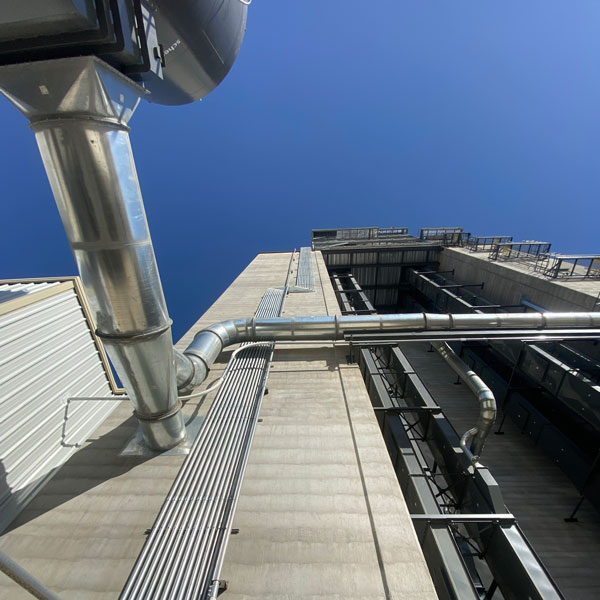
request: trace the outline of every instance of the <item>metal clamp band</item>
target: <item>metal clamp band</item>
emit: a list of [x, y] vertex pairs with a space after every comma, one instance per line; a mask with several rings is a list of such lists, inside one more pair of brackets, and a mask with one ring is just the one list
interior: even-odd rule
[[165, 325], [149, 329], [142, 332], [127, 333], [123, 334], [105, 333], [97, 329], [96, 331], [96, 335], [103, 340], [111, 341], [124, 344], [136, 342], [140, 340], [149, 339], [156, 337], [169, 330], [172, 324], [172, 320], [170, 318], [167, 324]]
[[42, 129], [45, 125], [50, 126], [54, 123], [66, 122], [71, 121], [95, 122], [111, 126], [112, 129], [120, 130], [125, 132], [129, 132], [130, 128], [119, 121], [117, 117], [104, 116], [85, 113], [60, 113], [53, 115], [45, 115], [41, 117], [30, 119], [29, 126], [35, 133], [36, 129]]
[[176, 404], [174, 405], [165, 412], [159, 414], [153, 415], [141, 415], [138, 411], [134, 411], [134, 415], [138, 420], [146, 422], [154, 422], [167, 419], [174, 415], [181, 410], [182, 404], [180, 400], [177, 400]]

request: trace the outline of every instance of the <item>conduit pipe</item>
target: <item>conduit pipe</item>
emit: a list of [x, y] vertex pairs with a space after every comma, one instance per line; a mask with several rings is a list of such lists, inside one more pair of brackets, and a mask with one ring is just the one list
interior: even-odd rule
[[36, 598], [40, 600], [59, 600], [59, 597], [40, 582], [7, 555], [0, 551], [0, 571], [9, 577]]
[[504, 328], [550, 329], [567, 327], [588, 328], [600, 326], [600, 312], [545, 313], [450, 314], [421, 313], [357, 316], [332, 316], [294, 317], [258, 319], [253, 317], [225, 321], [213, 325], [199, 332], [183, 353], [177, 355], [178, 379], [181, 383], [180, 393], [184, 394], [203, 382], [211, 366], [224, 348], [236, 343], [267, 341], [331, 341], [344, 339], [345, 334], [370, 331], [380, 332], [385, 331], [458, 330]]
[[[465, 383], [478, 399], [480, 409], [479, 418], [475, 427], [467, 431], [462, 437], [460, 443], [462, 448], [469, 456], [472, 466], [480, 459], [484, 444], [495, 422], [497, 410], [494, 394], [481, 378], [458, 356], [446, 342], [431, 342], [432, 345], [454, 371]], [[472, 439], [472, 441], [469, 449], [469, 443]]]
[[99, 59], [87, 56], [5, 66], [0, 68], [0, 91], [30, 120], [68, 239], [75, 257], [100, 336], [134, 406], [146, 444], [152, 449], [167, 450], [185, 439], [185, 428], [177, 395], [176, 374], [169, 316], [163, 294], [130, 144], [127, 124], [145, 90]]

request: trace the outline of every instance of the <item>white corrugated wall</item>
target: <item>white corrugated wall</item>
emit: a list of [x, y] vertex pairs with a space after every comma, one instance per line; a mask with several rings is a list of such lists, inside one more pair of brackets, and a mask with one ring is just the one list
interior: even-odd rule
[[[0, 284], [0, 532], [6, 527], [39, 490], [53, 473], [92, 433], [119, 403], [114, 395], [102, 360], [72, 281], [62, 284], [56, 281], [49, 284]], [[105, 400], [73, 400], [73, 398], [86, 398], [105, 398]]]

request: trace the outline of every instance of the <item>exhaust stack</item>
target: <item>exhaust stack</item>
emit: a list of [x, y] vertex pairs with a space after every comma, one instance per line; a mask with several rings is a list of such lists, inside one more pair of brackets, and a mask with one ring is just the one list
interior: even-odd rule
[[145, 90], [98, 58], [88, 56], [9, 65], [0, 68], [0, 91], [30, 120], [68, 239], [72, 249], [94, 314], [98, 332], [133, 403], [145, 442], [153, 450], [167, 450], [185, 439], [185, 427], [177, 394], [175, 364], [171, 328], [149, 231], [130, 143], [127, 124]]

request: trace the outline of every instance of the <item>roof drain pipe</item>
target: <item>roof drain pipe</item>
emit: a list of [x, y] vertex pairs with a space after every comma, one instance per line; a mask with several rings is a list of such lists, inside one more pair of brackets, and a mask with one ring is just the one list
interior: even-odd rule
[[458, 356], [446, 342], [431, 342], [431, 344], [453, 370], [465, 383], [478, 399], [480, 410], [479, 417], [476, 427], [470, 429], [461, 437], [460, 444], [462, 449], [469, 457], [471, 466], [475, 466], [481, 455], [486, 440], [495, 422], [497, 410], [494, 394], [481, 378]]
[[[284, 317], [263, 319], [243, 318], [217, 323], [199, 332], [183, 353], [177, 353], [179, 393], [184, 395], [204, 381], [211, 366], [223, 349], [233, 344], [245, 342], [274, 341], [327, 341], [342, 340], [348, 333], [372, 331], [378, 332], [391, 331], [494, 329], [510, 328], [549, 329], [566, 327], [589, 328], [600, 326], [600, 312], [547, 313], [448, 314], [427, 313], [350, 316]], [[479, 444], [476, 439], [475, 448]]]
[[170, 324], [147, 222], [131, 148], [127, 124], [145, 90], [99, 59], [92, 57], [76, 57], [0, 67], [0, 91], [30, 120], [54, 196], [92, 308], [99, 334], [134, 406], [146, 445], [155, 450], [167, 450], [185, 439], [185, 427], [177, 394], [175, 365]]

